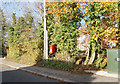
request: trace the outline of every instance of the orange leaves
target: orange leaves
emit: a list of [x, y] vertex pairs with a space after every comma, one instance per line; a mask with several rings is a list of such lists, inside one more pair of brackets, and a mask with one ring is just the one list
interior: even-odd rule
[[[47, 14], [49, 18], [50, 14], [52, 17], [48, 19], [52, 20], [52, 19], [58, 22], [62, 21], [65, 22], [63, 21], [67, 22], [70, 22], [71, 19], [74, 18], [78, 19], [79, 17], [78, 16], [82, 13], [77, 13], [80, 12], [79, 5], [79, 3], [72, 4], [74, 3], [72, 2], [58, 2], [54, 3], [51, 3], [47, 4], [48, 10]], [[84, 13], [83, 15], [85, 15]], [[55, 5], [52, 5], [53, 4]]]
[[92, 1], [87, 4], [89, 4], [93, 3], [93, 1]]
[[104, 3], [104, 7], [107, 7], [108, 6], [107, 3]]
[[71, 10], [67, 10], [70, 12], [71, 14]]
[[85, 10], [86, 14], [87, 13], [89, 9], [87, 7]]
[[118, 18], [118, 16], [116, 15], [113, 16], [116, 18]]
[[98, 27], [96, 27], [96, 30], [98, 30]]
[[70, 3], [71, 2], [67, 2], [65, 3], [66, 5]]
[[101, 10], [99, 9], [101, 8], [97, 9], [97, 11]]
[[60, 18], [59, 16], [58, 22], [60, 22]]
[[96, 32], [96, 30], [93, 30], [93, 32]]
[[107, 58], [104, 58], [105, 61], [107, 61]]
[[46, 16], [51, 17], [49, 15]]
[[63, 10], [65, 13], [67, 9], [65, 8], [63, 8]]
[[63, 7], [62, 9], [64, 10], [66, 8]]
[[60, 10], [56, 11], [59, 13], [60, 13]]
[[78, 4], [80, 3], [75, 4], [77, 5], [77, 7], [81, 6]]
[[87, 14], [83, 13], [83, 17], [84, 16]]
[[118, 40], [108, 40], [108, 42], [113, 43], [118, 43]]
[[82, 30], [81, 28], [81, 32], [84, 32], [83, 28]]
[[45, 2], [48, 2], [50, 0], [45, 0]]
[[36, 34], [32, 35], [35, 36], [36, 36]]
[[17, 47], [19, 47], [19, 44], [17, 44]]

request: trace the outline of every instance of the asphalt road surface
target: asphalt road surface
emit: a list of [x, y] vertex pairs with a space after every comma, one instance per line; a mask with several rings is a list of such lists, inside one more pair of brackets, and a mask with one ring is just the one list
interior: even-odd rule
[[[35, 75], [27, 72], [25, 72], [11, 68], [3, 65], [0, 65], [1, 68], [2, 66], [2, 69], [0, 69], [0, 79], [2, 79], [2, 82], [55, 82], [60, 83], [56, 80], [50, 79], [40, 76]], [[2, 73], [2, 78], [1, 76]], [[62, 84], [61, 82], [60, 84]]]

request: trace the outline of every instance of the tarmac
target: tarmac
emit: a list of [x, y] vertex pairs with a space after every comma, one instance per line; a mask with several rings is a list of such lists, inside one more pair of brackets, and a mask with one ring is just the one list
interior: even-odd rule
[[2, 60], [0, 57], [0, 64], [3, 65], [13, 68], [21, 70], [27, 72], [42, 76], [50, 78], [64, 82], [71, 82], [69, 83], [74, 82], [118, 82], [120, 83], [118, 79], [119, 78], [117, 78], [113, 76], [113, 78], [111, 74], [111, 76], [107, 76], [94, 74], [82, 74], [80, 73], [78, 74], [66, 71], [59, 70], [43, 67], [39, 67], [30, 65], [15, 63], [17, 62], [5, 61], [2, 57]]

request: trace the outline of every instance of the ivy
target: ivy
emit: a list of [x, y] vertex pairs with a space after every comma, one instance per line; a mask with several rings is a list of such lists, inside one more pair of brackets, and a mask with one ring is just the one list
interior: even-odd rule
[[[47, 6], [49, 11], [47, 13], [47, 27], [49, 35], [49, 44], [57, 44], [57, 48], [61, 51], [65, 51], [63, 50], [70, 52], [72, 53], [70, 54], [77, 52], [77, 41], [76, 43], [78, 34], [77, 29], [77, 23], [81, 21], [81, 19], [82, 15], [81, 15], [78, 3], [67, 2], [61, 3], [63, 2], [58, 2], [56, 3], [49, 3]], [[76, 55], [74, 54], [73, 54], [74, 56]], [[53, 6], [50, 6], [51, 5]], [[80, 27], [80, 24], [79, 25]]]

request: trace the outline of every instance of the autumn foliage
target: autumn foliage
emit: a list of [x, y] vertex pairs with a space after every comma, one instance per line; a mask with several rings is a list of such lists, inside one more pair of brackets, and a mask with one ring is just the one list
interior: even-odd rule
[[[119, 26], [118, 24], [119, 20], [119, 4], [116, 2], [46, 2], [46, 7], [45, 5], [46, 10], [46, 14], [45, 16], [47, 20], [46, 25], [48, 32], [48, 44], [51, 45], [56, 45], [57, 49], [55, 55], [53, 56], [52, 57], [49, 53], [49, 60], [62, 61], [71, 62], [71, 63], [87, 65], [93, 65], [98, 68], [105, 68], [107, 64], [107, 60], [106, 51], [109, 48], [118, 48], [119, 44], [118, 40], [120, 39]], [[18, 60], [23, 59], [22, 61], [25, 62], [27, 59], [24, 59], [24, 57], [28, 57], [28, 61], [29, 60], [31, 60], [32, 55], [35, 59], [32, 59], [33, 63], [34, 62], [37, 57], [41, 59], [43, 54], [43, 33], [44, 26], [42, 21], [38, 24], [40, 28], [36, 28], [34, 24], [34, 17], [33, 17], [29, 14], [23, 17], [19, 17], [17, 21], [15, 14], [12, 15], [13, 22], [12, 27], [9, 28], [9, 32], [8, 43], [10, 48], [9, 53], [9, 55], [17, 56], [16, 57]], [[77, 38], [78, 38], [83, 34], [88, 36], [87, 43], [88, 43], [87, 50], [81, 51], [83, 50], [78, 49], [77, 45], [78, 43]], [[40, 7], [44, 7], [42, 3]], [[84, 21], [84, 25], [83, 23], [82, 21]]]

